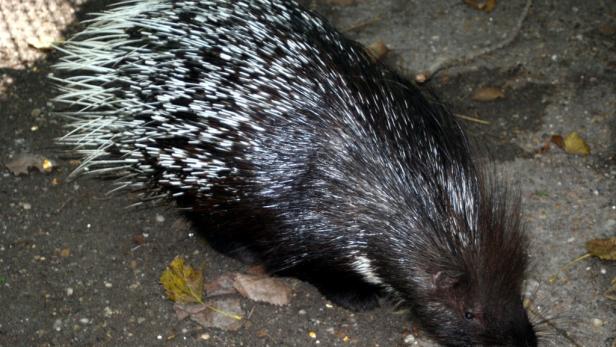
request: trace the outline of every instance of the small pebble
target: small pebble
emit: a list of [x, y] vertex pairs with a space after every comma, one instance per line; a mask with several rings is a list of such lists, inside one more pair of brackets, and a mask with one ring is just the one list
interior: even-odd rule
[[159, 214], [157, 214], [155, 218], [156, 222], [161, 223], [163, 223], [165, 221], [165, 217]]
[[201, 334], [199, 338], [202, 340], [208, 340], [210, 339], [210, 335], [206, 333], [202, 334]]
[[67, 288], [66, 289], [66, 295], [69, 296], [73, 295], [74, 291], [73, 288], [69, 287]]
[[597, 318], [593, 318], [592, 321], [593, 326], [598, 327], [602, 327], [604, 323], [603, 322], [602, 320]]
[[107, 288], [112, 288], [113, 284], [112, 286], [112, 283], [105, 281], [104, 282], [104, 286]]
[[298, 312], [299, 315], [306, 315], [307, 313], [304, 309], [300, 309]]
[[61, 331], [62, 325], [62, 320], [60, 319], [56, 319], [53, 324], [53, 329], [56, 331]]
[[81, 318], [80, 320], [79, 318], [79, 322], [82, 324], [87, 324], [91, 321], [87, 318]]
[[405, 336], [403, 341], [404, 341], [405, 344], [412, 344], [416, 342], [416, 339], [414, 335], [410, 334], [409, 334]]

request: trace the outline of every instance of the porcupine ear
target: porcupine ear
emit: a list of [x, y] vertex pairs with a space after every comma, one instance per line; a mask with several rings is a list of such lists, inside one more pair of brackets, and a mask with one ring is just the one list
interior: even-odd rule
[[432, 275], [432, 283], [433, 287], [438, 291], [444, 291], [452, 289], [458, 285], [463, 281], [463, 276], [459, 274], [455, 275], [453, 274], [449, 274], [444, 271], [438, 271], [436, 274]]

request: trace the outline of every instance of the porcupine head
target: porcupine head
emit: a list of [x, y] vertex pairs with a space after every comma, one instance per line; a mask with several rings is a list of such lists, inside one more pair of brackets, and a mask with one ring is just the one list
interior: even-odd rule
[[[392, 274], [391, 278], [398, 278], [392, 284], [410, 305], [414, 320], [430, 335], [442, 344], [449, 346], [538, 346], [534, 329], [529, 320], [520, 295], [527, 259], [527, 243], [519, 215], [519, 203], [506, 198], [507, 193], [491, 188], [476, 193], [481, 196], [475, 226], [451, 215], [441, 217], [440, 221], [417, 226], [427, 232], [412, 241], [410, 247], [413, 251], [407, 258], [391, 259], [399, 265], [392, 265], [391, 269], [398, 269], [401, 274]], [[451, 235], [474, 235], [469, 240]], [[475, 229], [461, 232], [460, 228]]]

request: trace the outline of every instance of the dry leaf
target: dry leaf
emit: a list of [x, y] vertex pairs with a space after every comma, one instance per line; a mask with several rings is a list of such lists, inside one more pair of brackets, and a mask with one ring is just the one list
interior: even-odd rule
[[55, 165], [51, 160], [47, 159], [40, 155], [25, 153], [19, 155], [11, 161], [5, 164], [9, 171], [10, 171], [16, 176], [22, 175], [26, 175], [29, 173], [29, 169], [36, 169], [41, 172], [49, 173], [54, 169]]
[[262, 338], [269, 336], [268, 330], [266, 329], [262, 329], [258, 331], [257, 330], [256, 335], [257, 337]]
[[564, 141], [562, 136], [557, 134], [558, 135], [552, 135], [544, 140], [543, 146], [534, 151], [536, 152], [534, 153], [540, 154], [544, 154], [550, 150], [551, 149], [551, 145], [549, 144], [553, 144], [560, 148], [564, 148]]
[[371, 57], [375, 60], [373, 61], [379, 61], [383, 59], [389, 52], [389, 48], [387, 47], [383, 41], [379, 40], [379, 41], [374, 42], [368, 46], [366, 48]]
[[550, 150], [550, 146], [549, 141], [545, 141], [543, 145], [539, 148], [534, 151], [537, 154], [544, 154], [548, 151]]
[[427, 73], [420, 73], [415, 76], [415, 81], [420, 84], [421, 84], [425, 83], [428, 79], [428, 77]]
[[132, 237], [132, 241], [135, 245], [139, 246], [144, 244], [145, 242], [145, 237], [143, 233], [134, 233]]
[[482, 87], [477, 89], [472, 93], [471, 98], [474, 101], [484, 102], [493, 101], [497, 99], [504, 98], [505, 96], [504, 92], [501, 88], [495, 87]]
[[260, 265], [254, 265], [247, 268], [244, 272], [247, 274], [265, 276], [263, 275], [267, 275], [267, 270], [265, 266], [258, 264]]
[[186, 304], [176, 303], [174, 307], [177, 317], [181, 320], [188, 317], [203, 327], [212, 327], [225, 330], [236, 331], [242, 326], [244, 314], [241, 307], [239, 298], [223, 298], [225, 299], [207, 300], [202, 304]]
[[616, 260], [616, 236], [608, 239], [596, 239], [590, 240], [586, 242], [586, 249], [590, 254], [603, 260]]
[[552, 135], [550, 138], [550, 142], [554, 143], [557, 146], [564, 149], [565, 146], [563, 137], [560, 135]]
[[178, 256], [170, 263], [160, 277], [160, 281], [164, 288], [167, 296], [170, 300], [181, 303], [203, 303], [202, 297], [203, 291], [203, 276], [202, 271], [185, 264], [184, 259]]
[[564, 149], [568, 154], [586, 155], [590, 154], [590, 148], [588, 144], [584, 140], [577, 132], [570, 132], [564, 139]]
[[470, 7], [476, 10], [483, 11], [487, 13], [489, 13], [493, 11], [496, 5], [496, 0], [464, 0], [464, 3]]
[[207, 297], [217, 296], [222, 295], [238, 293], [234, 287], [234, 282], [236, 273], [230, 273], [228, 274], [224, 274], [220, 276], [213, 281], [209, 282], [204, 285], [205, 292]]
[[283, 281], [271, 277], [242, 274], [237, 274], [235, 277], [234, 286], [240, 294], [252, 300], [264, 302], [276, 305], [285, 305], [289, 303], [291, 294], [291, 290]]

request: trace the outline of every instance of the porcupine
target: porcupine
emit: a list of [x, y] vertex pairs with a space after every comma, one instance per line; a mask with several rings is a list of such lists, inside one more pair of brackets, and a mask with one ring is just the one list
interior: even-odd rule
[[219, 233], [239, 238], [273, 272], [304, 273], [328, 298], [348, 308], [369, 308], [377, 304], [376, 296], [381, 290], [403, 299], [424, 330], [442, 344], [536, 346], [536, 336], [523, 306], [520, 292], [527, 259], [527, 241], [520, 222], [519, 203], [474, 161], [467, 137], [449, 111], [433, 96], [372, 59], [360, 45], [344, 37], [320, 17], [291, 0], [129, 0], [93, 19], [89, 26], [61, 48], [65, 55], [57, 65], [60, 94], [55, 101], [70, 105], [62, 113], [71, 119], [71, 131], [59, 141], [75, 148], [86, 157], [78, 170], [122, 175], [122, 187], [144, 190], [147, 196], [173, 197], [180, 206], [189, 208], [195, 220], [226, 220], [236, 232], [222, 224]]

